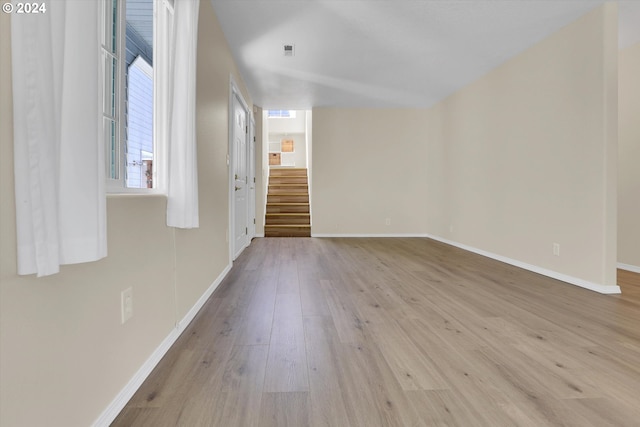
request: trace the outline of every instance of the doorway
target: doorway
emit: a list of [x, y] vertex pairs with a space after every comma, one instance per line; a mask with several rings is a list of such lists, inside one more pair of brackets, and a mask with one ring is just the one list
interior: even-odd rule
[[263, 223], [265, 237], [309, 237], [311, 233], [311, 220], [312, 140], [311, 136], [312, 110], [263, 110], [262, 121], [263, 172], [265, 201]]

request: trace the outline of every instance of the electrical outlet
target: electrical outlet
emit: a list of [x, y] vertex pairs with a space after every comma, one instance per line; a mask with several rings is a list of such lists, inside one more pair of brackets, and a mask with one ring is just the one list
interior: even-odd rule
[[133, 295], [132, 288], [130, 287], [125, 290], [121, 292], [121, 320], [122, 324], [129, 320], [133, 315]]
[[560, 244], [558, 243], [553, 243], [553, 255], [558, 256], [560, 256]]
[[389, 226], [390, 224], [391, 226], [391, 220], [390, 218], [386, 218], [385, 221], [385, 225]]

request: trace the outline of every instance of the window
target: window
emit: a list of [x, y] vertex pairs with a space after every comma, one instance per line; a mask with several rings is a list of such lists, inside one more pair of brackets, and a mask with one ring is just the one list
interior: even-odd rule
[[106, 172], [108, 180], [118, 180], [120, 176], [119, 160], [120, 148], [120, 107], [118, 102], [119, 96], [119, 76], [118, 17], [120, 13], [117, 0], [104, 0], [104, 30], [102, 34], [102, 50], [104, 83], [103, 90], [103, 127], [106, 155]]
[[[104, 27], [102, 45], [104, 64], [104, 85], [103, 126], [105, 141], [107, 191], [112, 193], [144, 191], [163, 188], [162, 176], [163, 131], [155, 119], [158, 112], [156, 107], [163, 99], [158, 79], [167, 69], [168, 47], [166, 30], [172, 23], [173, 15], [172, 0], [104, 0]], [[154, 7], [158, 15], [158, 19], [154, 19]]]
[[138, 56], [128, 68], [127, 75], [127, 114], [126, 133], [127, 137], [126, 144], [126, 187], [131, 188], [153, 188], [153, 82], [152, 67], [142, 56]]
[[268, 118], [295, 118], [296, 116], [296, 111], [294, 110], [268, 110]]

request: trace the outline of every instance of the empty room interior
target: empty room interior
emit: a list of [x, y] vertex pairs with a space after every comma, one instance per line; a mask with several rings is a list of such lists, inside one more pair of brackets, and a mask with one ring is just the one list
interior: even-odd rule
[[588, 0], [432, 1], [86, 0], [4, 4], [0, 22], [0, 427], [65, 426], [637, 426], [640, 419], [640, 2]]

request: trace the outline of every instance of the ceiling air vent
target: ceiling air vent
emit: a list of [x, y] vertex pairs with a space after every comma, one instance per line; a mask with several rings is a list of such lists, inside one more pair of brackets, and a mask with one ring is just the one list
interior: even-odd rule
[[284, 56], [288, 56], [289, 57], [294, 56], [295, 51], [294, 46], [293, 44], [285, 44], [283, 47], [284, 52]]

